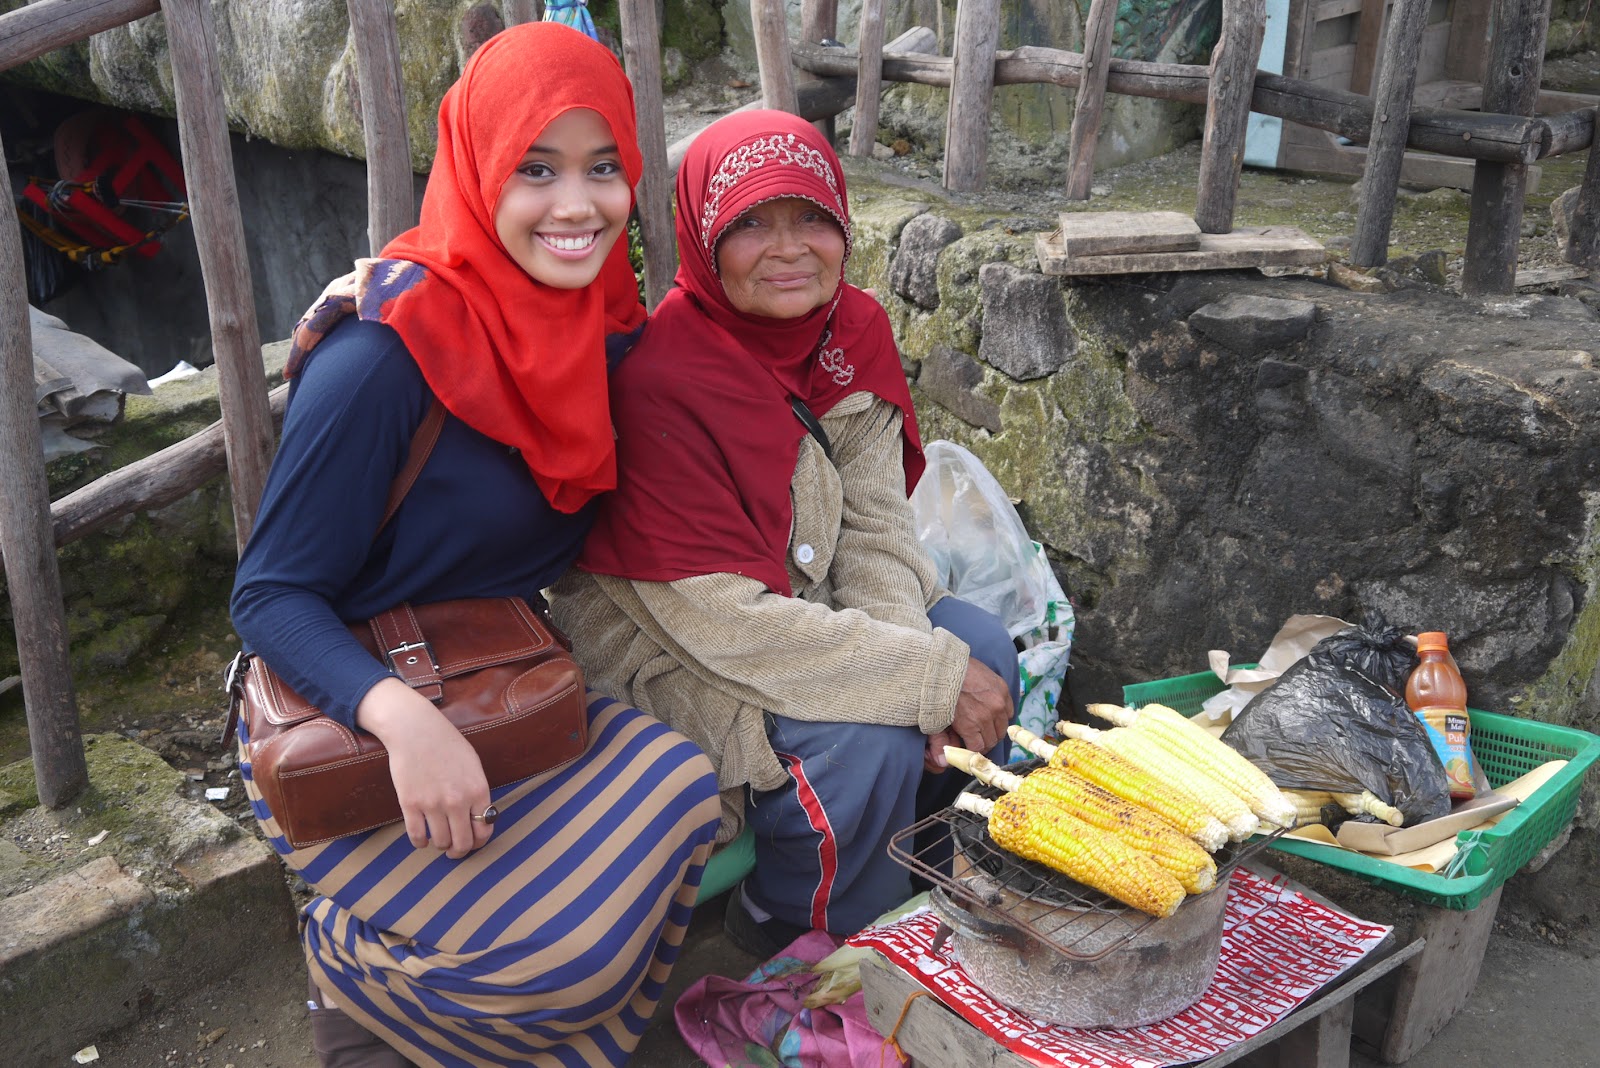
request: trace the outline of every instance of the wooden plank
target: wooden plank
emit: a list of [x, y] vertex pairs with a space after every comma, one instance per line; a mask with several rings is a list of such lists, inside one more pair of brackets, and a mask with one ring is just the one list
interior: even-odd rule
[[[1290, 123], [1285, 128], [1285, 140], [1289, 147], [1284, 153], [1280, 167], [1285, 170], [1353, 177], [1364, 175], [1367, 149], [1362, 146], [1340, 144], [1326, 132]], [[1471, 161], [1418, 152], [1407, 152], [1402, 161], [1399, 184], [1410, 188], [1429, 189], [1446, 187], [1471, 190], [1474, 167]], [[1530, 194], [1537, 191], [1542, 173], [1539, 167], [1528, 167], [1528, 190]]]
[[1322, 0], [1315, 4], [1315, 21], [1322, 22], [1360, 13], [1366, 0]]
[[1317, 50], [1313, 55], [1306, 78], [1315, 84], [1332, 86], [1341, 89], [1349, 90], [1356, 54], [1356, 45], [1342, 45]]
[[1490, 0], [1454, 0], [1452, 7], [1446, 63], [1444, 73], [1446, 78], [1477, 84], [1483, 84], [1487, 59], [1490, 21]]
[[[1462, 292], [1467, 295], [1507, 295], [1514, 292], [1514, 278], [1526, 193], [1526, 167], [1518, 163], [1479, 163], [1475, 172], [1462, 276]], [[1511, 115], [1532, 116], [1537, 104], [1548, 23], [1547, 0], [1495, 0], [1491, 14], [1495, 29], [1485, 76], [1483, 105], [1486, 109]]]
[[[87, 785], [88, 777], [69, 664], [66, 622], [57, 558], [50, 530], [49, 490], [44, 466], [42, 439], [34, 397], [33, 345], [27, 307], [24, 261], [19, 227], [0, 224], [0, 487], [0, 546], [23, 683], [25, 711], [39, 800], [53, 810], [70, 802]], [[0, 204], [13, 204], [9, 174], [0, 167]]]
[[1574, 210], [1574, 216], [1565, 257], [1567, 261], [1582, 266], [1600, 269], [1600, 106], [1592, 110], [1594, 139], [1588, 154], [1585, 174]]
[[1405, 150], [1416, 75], [1416, 59], [1431, 0], [1397, 0], [1384, 50], [1385, 60], [1374, 95], [1374, 114], [1355, 232], [1351, 247], [1351, 261], [1358, 266], [1369, 267], [1385, 264]]
[[20, 65], [56, 49], [160, 10], [160, 0], [35, 0], [0, 16], [0, 72]]
[[[53, 544], [58, 548], [104, 528], [128, 514], [151, 510], [177, 501], [225, 472], [227, 468], [221, 420], [186, 438], [107, 474], [50, 504]], [[269, 409], [275, 427], [281, 423], [289, 387], [285, 383], [268, 394]]]
[[1359, 15], [1349, 88], [1358, 94], [1369, 95], [1379, 50], [1384, 38], [1383, 30], [1387, 0], [1362, 0]]
[[1439, 79], [1443, 75], [1448, 49], [1449, 27], [1447, 23], [1439, 23], [1427, 27], [1423, 33], [1421, 46], [1418, 53], [1416, 79], [1418, 83]]
[[884, 39], [883, 0], [862, 0], [858, 42], [860, 56], [858, 68], [855, 113], [849, 144], [849, 154], [857, 156], [869, 156], [878, 134]]
[[672, 212], [673, 181], [668, 169], [661, 64], [659, 15], [655, 0], [624, 0], [620, 7], [622, 44], [625, 69], [634, 87], [637, 134], [643, 162], [637, 197], [643, 253], [646, 304], [653, 311], [670, 288], [677, 269], [677, 247]]
[[[1515, 278], [1516, 289], [1535, 288], [1565, 281], [1588, 278], [1590, 271], [1586, 268], [1577, 266], [1567, 267], [1536, 268], [1517, 271]], [[1538, 858], [1525, 865], [1523, 870], [1537, 870], [1534, 865]], [[1570, 837], [1570, 824], [1565, 834]], [[1561, 844], [1565, 845], [1565, 840], [1561, 840]]]
[[798, 114], [798, 103], [787, 28], [786, 6], [782, 0], [751, 0], [753, 26], [762, 97], [766, 108]]
[[892, 1038], [914, 1064], [937, 1068], [1030, 1068], [1030, 1062], [1004, 1048], [950, 1010], [875, 951], [862, 960], [860, 970], [863, 994], [869, 1020], [884, 1038]]
[[946, 189], [968, 192], [982, 189], [986, 178], [990, 125], [990, 111], [995, 81], [995, 53], [999, 40], [999, 0], [962, 0], [957, 9], [952, 61], [951, 90], [946, 129], [943, 184]]
[[1069, 257], [1165, 251], [1191, 251], [1199, 248], [1201, 237], [1198, 226], [1191, 217], [1178, 212], [1154, 211], [1150, 212], [1066, 212], [1059, 216], [1060, 245], [1063, 255]]
[[1224, 0], [1221, 35], [1210, 64], [1207, 106], [1202, 141], [1195, 220], [1203, 232], [1223, 235], [1233, 228], [1234, 207], [1242, 167], [1246, 132], [1265, 24], [1265, 0]]
[[1399, 1064], [1408, 1060], [1434, 1036], [1467, 1001], [1476, 985], [1503, 888], [1496, 888], [1479, 906], [1467, 912], [1425, 907], [1418, 917], [1417, 934], [1427, 941], [1425, 950], [1401, 970], [1394, 1000], [1394, 1010], [1383, 1042], [1382, 1057], [1387, 1064]]
[[346, 0], [355, 50], [367, 169], [369, 255], [376, 256], [391, 239], [416, 224], [417, 214], [395, 15], [392, 5], [384, 0]]
[[249, 266], [216, 55], [210, 0], [163, 0], [177, 109], [180, 143], [196, 246], [199, 254], [218, 378], [237, 544], [242, 549], [249, 536], [275, 446]]
[[1186, 252], [1165, 252], [1069, 258], [1062, 254], [1058, 239], [1053, 235], [1041, 235], [1035, 240], [1042, 273], [1071, 276], [1225, 269], [1246, 267], [1315, 265], [1325, 261], [1328, 255], [1322, 245], [1298, 229], [1290, 227], [1242, 227], [1226, 234], [1202, 234], [1199, 249]]

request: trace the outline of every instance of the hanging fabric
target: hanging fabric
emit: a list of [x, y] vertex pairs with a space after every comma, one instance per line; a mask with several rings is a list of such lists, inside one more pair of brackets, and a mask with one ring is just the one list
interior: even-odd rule
[[543, 20], [562, 23], [585, 34], [593, 39], [599, 39], [595, 24], [587, 8], [587, 0], [546, 0]]

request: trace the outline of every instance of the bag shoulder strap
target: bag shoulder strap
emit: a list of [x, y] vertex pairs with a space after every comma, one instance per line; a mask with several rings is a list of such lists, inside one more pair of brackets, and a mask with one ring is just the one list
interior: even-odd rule
[[822, 448], [827, 459], [832, 463], [833, 457], [830, 438], [819, 420], [804, 402], [796, 396], [791, 395], [790, 399], [792, 411]]
[[438, 440], [445, 420], [446, 410], [440, 401], [435, 397], [430, 408], [412, 439], [405, 463], [391, 485], [383, 517], [373, 537], [383, 530], [394, 516], [403, 500], [415, 483]]

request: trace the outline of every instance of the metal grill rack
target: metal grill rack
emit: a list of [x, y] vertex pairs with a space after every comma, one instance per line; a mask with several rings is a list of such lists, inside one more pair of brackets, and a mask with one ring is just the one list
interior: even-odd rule
[[[1016, 856], [992, 842], [984, 819], [964, 811], [947, 807], [892, 836], [888, 852], [893, 859], [933, 885], [945, 899], [989, 927], [1045, 943], [1071, 960], [1096, 961], [1130, 941], [1157, 919], [1035, 862]], [[1262, 851], [1283, 832], [1279, 829], [1241, 843], [1229, 843], [1216, 853], [1218, 891], [1225, 892], [1229, 875], [1239, 864]], [[1000, 791], [976, 782], [967, 789], [983, 797], [997, 797]], [[1008, 767], [1021, 774], [1042, 763], [1034, 761]], [[941, 870], [952, 856], [951, 875]]]

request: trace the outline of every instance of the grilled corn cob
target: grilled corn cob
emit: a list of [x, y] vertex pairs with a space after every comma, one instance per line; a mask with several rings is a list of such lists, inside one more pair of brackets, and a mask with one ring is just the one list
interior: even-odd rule
[[[1301, 822], [1321, 822], [1321, 807], [1332, 802], [1351, 815], [1368, 814], [1395, 827], [1403, 826], [1404, 813], [1379, 799], [1371, 791], [1343, 792], [1296, 790], [1284, 790], [1284, 794], [1294, 803], [1302, 817]], [[1304, 818], [1308, 813], [1316, 813], [1315, 818]]]
[[1296, 815], [1295, 807], [1265, 773], [1232, 748], [1186, 717], [1166, 706], [1151, 703], [1138, 710], [1110, 704], [1089, 704], [1088, 711], [1092, 714], [1149, 736], [1165, 749], [1184, 760], [1243, 800], [1264, 823], [1284, 827], [1292, 826]]
[[1175, 877], [1188, 894], [1203, 893], [1216, 885], [1216, 864], [1198, 844], [1150, 810], [1116, 796], [1066, 768], [1047, 766], [1020, 776], [999, 767], [980, 754], [957, 747], [944, 748], [949, 764], [1000, 790], [1044, 799], [1057, 805], [1097, 829], [1113, 835], [1134, 850], [1149, 857]]
[[1260, 821], [1243, 801], [1227, 789], [1164, 749], [1149, 736], [1124, 728], [1103, 731], [1075, 723], [1061, 722], [1057, 728], [1068, 739], [1082, 739], [1115, 751], [1157, 780], [1180, 784], [1197, 798], [1203, 807], [1223, 823], [1232, 841], [1243, 841], [1259, 829]]
[[1008, 730], [1008, 736], [1020, 746], [1049, 761], [1052, 766], [1062, 767], [1075, 772], [1116, 796], [1150, 809], [1211, 852], [1221, 847], [1228, 838], [1227, 828], [1204, 808], [1192, 793], [1181, 787], [1152, 777], [1112, 751], [1088, 742], [1069, 742], [1056, 746], [1014, 724]]
[[993, 802], [965, 792], [957, 800], [955, 806], [987, 818], [989, 832], [996, 842], [1010, 852], [1045, 865], [1137, 909], [1157, 917], [1172, 916], [1186, 894], [1177, 880], [1148, 857], [1138, 854], [1115, 837], [1100, 831], [1063, 809], [1037, 797], [1009, 792]]

